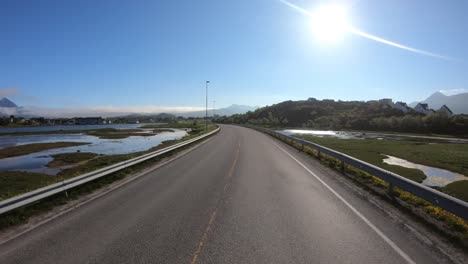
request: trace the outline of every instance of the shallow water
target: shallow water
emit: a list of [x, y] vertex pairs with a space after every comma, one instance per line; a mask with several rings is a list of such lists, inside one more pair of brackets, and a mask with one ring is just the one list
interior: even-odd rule
[[36, 143], [43, 143], [62, 142], [66, 141], [77, 142], [91, 142], [95, 141], [96, 137], [83, 134], [53, 134], [49, 135], [35, 135], [13, 136], [0, 136], [0, 149], [13, 146], [29, 144]]
[[[124, 129], [129, 129], [138, 128], [146, 124], [102, 124], [100, 125], [72, 125], [50, 126], [46, 126], [24, 127], [10, 127], [0, 128], [0, 133], [9, 133], [32, 132], [37, 132], [56, 131], [63, 130], [67, 131], [72, 130], [87, 130], [107, 128]], [[154, 125], [158, 123], [150, 123]]]
[[347, 131], [316, 130], [302, 129], [288, 129], [284, 130], [280, 130], [276, 131], [285, 135], [291, 136], [295, 134], [302, 135], [311, 135], [319, 137], [334, 137], [342, 139], [374, 139], [381, 140], [404, 141], [409, 141], [426, 143], [433, 144], [439, 143], [468, 144], [468, 140], [466, 139], [449, 138], [433, 137], [413, 135], [394, 134], [380, 133], [371, 132]]
[[122, 139], [101, 139], [97, 137], [83, 134], [64, 134], [20, 136], [0, 136], [0, 147], [4, 147], [20, 145], [24, 144], [67, 141], [68, 142], [86, 142], [91, 144], [42, 151], [26, 155], [2, 159], [0, 159], [0, 170], [5, 170], [22, 171], [44, 173], [54, 175], [64, 168], [49, 168], [44, 166], [54, 159], [51, 156], [58, 153], [83, 152], [92, 152], [98, 154], [110, 155], [121, 154], [125, 154], [147, 150], [160, 144], [164, 141], [171, 140], [176, 140], [184, 137], [187, 133], [185, 130], [173, 129], [174, 132], [162, 132], [156, 135], [148, 136], [133, 136]]
[[296, 134], [307, 135], [312, 135], [320, 137], [328, 136], [333, 137], [342, 138], [344, 139], [355, 138], [352, 134], [345, 132], [336, 131], [324, 130], [313, 130], [293, 129], [286, 129], [288, 130], [284, 130], [276, 131], [283, 134], [289, 136]]
[[462, 180], [467, 180], [468, 178], [466, 176], [446, 170], [414, 163], [406, 160], [391, 156], [382, 154], [388, 158], [383, 159], [383, 162], [390, 165], [395, 165], [407, 168], [416, 169], [420, 170], [428, 177], [421, 183], [427, 186], [435, 186], [442, 187], [452, 182]]

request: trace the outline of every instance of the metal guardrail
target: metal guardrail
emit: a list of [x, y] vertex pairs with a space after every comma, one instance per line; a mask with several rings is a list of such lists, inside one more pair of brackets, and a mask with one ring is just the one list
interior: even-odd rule
[[425, 200], [466, 220], [468, 220], [468, 203], [461, 200], [408, 179], [404, 177], [355, 158], [345, 154], [325, 147], [311, 142], [290, 136], [285, 135], [269, 129], [249, 126], [248, 127], [258, 130], [285, 141], [290, 141], [302, 146], [302, 150], [306, 146], [314, 149], [318, 151], [318, 154], [323, 153], [340, 161], [342, 169], [344, 169], [344, 165], [347, 164], [359, 169], [389, 183], [389, 192], [392, 192], [394, 186], [419, 197]]
[[0, 215], [26, 205], [33, 203], [42, 199], [70, 189], [83, 184], [108, 175], [115, 172], [164, 154], [185, 146], [197, 141], [201, 140], [218, 132], [221, 129], [218, 127], [217, 129], [208, 133], [186, 141], [178, 143], [168, 147], [127, 160], [78, 176], [26, 193], [1, 201], [0, 202]]

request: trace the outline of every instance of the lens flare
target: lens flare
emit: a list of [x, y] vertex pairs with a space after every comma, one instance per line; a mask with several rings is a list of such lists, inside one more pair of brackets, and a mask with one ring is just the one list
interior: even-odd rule
[[436, 58], [453, 61], [459, 61], [457, 59], [404, 45], [370, 34], [352, 26], [348, 19], [346, 9], [342, 6], [335, 4], [319, 7], [316, 12], [312, 12], [286, 0], [278, 0], [282, 3], [298, 12], [310, 17], [312, 22], [312, 26], [317, 37], [323, 41], [335, 41], [343, 37], [345, 33], [351, 33], [380, 43], [419, 54]]

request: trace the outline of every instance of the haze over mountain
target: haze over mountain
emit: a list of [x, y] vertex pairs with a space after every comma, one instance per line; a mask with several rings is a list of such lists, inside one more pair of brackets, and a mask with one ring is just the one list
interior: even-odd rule
[[19, 109], [20, 109], [15, 103], [8, 99], [9, 98], [3, 97], [5, 98], [0, 99], [0, 116], [6, 116], [15, 115], [17, 114]]
[[[0, 116], [8, 116], [13, 115], [28, 118], [35, 117], [58, 118], [69, 118], [74, 117], [97, 116], [107, 117], [130, 116], [168, 115], [188, 117], [205, 117], [205, 110], [199, 110], [205, 108], [197, 107], [175, 108], [170, 108], [152, 106], [144, 107], [93, 107], [71, 108], [49, 108], [29, 106], [23, 107], [19, 107], [13, 102], [5, 97], [0, 100]], [[241, 114], [254, 110], [258, 107], [254, 107], [243, 105], [232, 105], [225, 108], [214, 109], [214, 114], [222, 116], [226, 115]], [[208, 109], [208, 115], [213, 116], [213, 109]], [[192, 111], [195, 109], [199, 111]]]
[[3, 97], [5, 98], [0, 99], [0, 107], [5, 108], [14, 108], [18, 107], [15, 103], [8, 99], [9, 98]]
[[[240, 105], [234, 104], [230, 106], [225, 108], [213, 109], [209, 109], [208, 112], [208, 116], [212, 116], [214, 114], [213, 113], [219, 116], [228, 116], [236, 114], [243, 114], [249, 111], [253, 111], [259, 107], [255, 107], [244, 105]], [[179, 113], [175, 115], [186, 117], [204, 117], [206, 113], [204, 112], [206, 111], [192, 111], [194, 112]]]
[[[468, 93], [463, 93], [452, 95], [445, 95], [441, 92], [437, 92], [420, 102], [427, 103], [430, 108], [436, 110], [445, 104], [451, 109], [453, 113], [458, 114], [468, 114]], [[418, 103], [416, 102], [410, 104], [411, 107], [413, 107]]]

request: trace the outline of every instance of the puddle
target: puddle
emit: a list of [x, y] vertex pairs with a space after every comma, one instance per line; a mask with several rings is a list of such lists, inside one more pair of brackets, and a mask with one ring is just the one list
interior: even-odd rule
[[464, 180], [468, 179], [466, 176], [446, 170], [432, 167], [414, 163], [406, 160], [391, 156], [382, 154], [388, 158], [383, 159], [383, 162], [390, 165], [395, 165], [407, 168], [416, 169], [420, 170], [428, 177], [421, 183], [427, 186], [435, 186], [442, 187], [450, 183], [455, 181]]
[[307, 135], [313, 135], [319, 137], [325, 137], [323, 136], [331, 137], [335, 137], [345, 139], [356, 138], [350, 133], [338, 131], [322, 130], [308, 130], [294, 129], [290, 129], [288, 130], [284, 130], [276, 131], [283, 134], [289, 136], [296, 134]]

